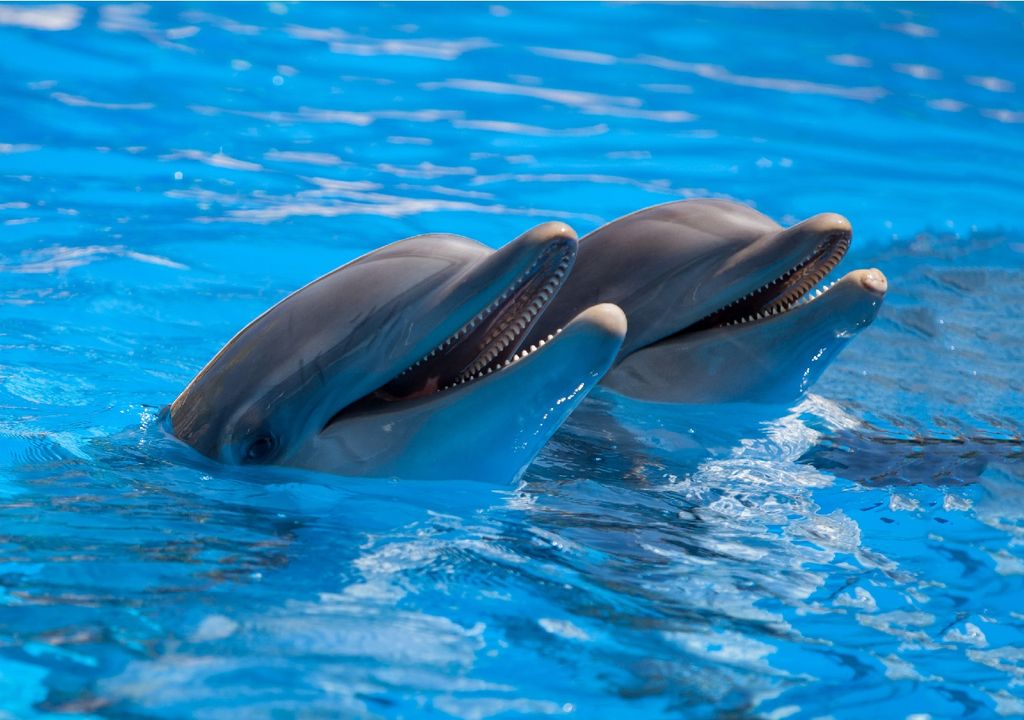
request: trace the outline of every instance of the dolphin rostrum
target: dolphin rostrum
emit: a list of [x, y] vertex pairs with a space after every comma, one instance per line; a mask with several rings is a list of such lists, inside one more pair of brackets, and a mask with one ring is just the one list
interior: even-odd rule
[[356, 259], [291, 294], [247, 325], [217, 353], [170, 406], [165, 418], [173, 434], [201, 453], [223, 463], [288, 465], [353, 476], [506, 480], [519, 474], [611, 365], [626, 334], [626, 316], [612, 304], [592, 303], [530, 343], [523, 342], [566, 279], [578, 249], [575, 233], [563, 223], [551, 222], [536, 227], [496, 251], [476, 241], [455, 235], [429, 234], [398, 241]]
[[601, 383], [615, 392], [644, 400], [677, 403], [712, 403], [742, 400], [776, 402], [794, 399], [816, 380], [836, 353], [875, 318], [887, 289], [886, 277], [877, 269], [855, 270], [826, 288], [815, 289], [837, 265], [849, 248], [852, 234], [849, 221], [834, 213], [819, 214], [785, 229], [766, 216], [745, 205], [724, 199], [682, 200], [647, 208], [606, 224], [581, 239], [575, 266], [556, 299], [531, 332], [529, 342], [550, 332], [585, 307], [601, 302], [616, 303], [626, 314], [630, 328], [615, 364]]

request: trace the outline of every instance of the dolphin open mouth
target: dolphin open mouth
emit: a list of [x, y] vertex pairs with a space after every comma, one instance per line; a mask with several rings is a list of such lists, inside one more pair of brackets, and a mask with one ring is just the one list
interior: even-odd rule
[[782, 275], [681, 330], [676, 335], [693, 333], [714, 328], [754, 322], [783, 314], [800, 304], [812, 301], [829, 290], [835, 282], [814, 290], [841, 261], [849, 249], [852, 235], [849, 229], [840, 229], [832, 232], [804, 259]]
[[377, 389], [338, 411], [326, 425], [331, 424], [343, 414], [367, 413], [393, 403], [410, 401], [472, 382], [512, 364], [552, 339], [560, 330], [529, 348], [519, 350], [525, 338], [557, 293], [575, 259], [576, 245], [574, 241], [554, 241], [547, 246], [533, 263], [472, 319], [414, 363]]

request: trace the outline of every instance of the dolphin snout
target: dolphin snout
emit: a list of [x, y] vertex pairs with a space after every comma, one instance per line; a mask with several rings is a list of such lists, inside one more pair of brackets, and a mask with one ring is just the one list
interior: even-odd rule
[[602, 303], [589, 308], [578, 315], [575, 322], [587, 325], [595, 330], [613, 336], [624, 338], [627, 331], [627, 318], [624, 312], [617, 305], [610, 303]]
[[843, 242], [848, 246], [852, 236], [852, 225], [847, 218], [837, 213], [828, 212], [818, 214], [793, 225], [779, 233], [771, 236], [776, 243], [782, 242], [782, 246], [790, 248], [803, 256], [827, 242]]
[[790, 230], [798, 229], [816, 236], [852, 235], [852, 227], [850, 221], [845, 217], [837, 213], [828, 212], [815, 215], [793, 226]]
[[554, 221], [548, 221], [540, 224], [519, 236], [515, 242], [519, 244], [541, 247], [551, 242], [560, 240], [571, 241], [577, 240], [577, 235], [574, 229], [562, 222]]
[[864, 289], [877, 295], [882, 296], [887, 292], [888, 285], [886, 276], [878, 268], [862, 269], [855, 271], [850, 275], [854, 275]]

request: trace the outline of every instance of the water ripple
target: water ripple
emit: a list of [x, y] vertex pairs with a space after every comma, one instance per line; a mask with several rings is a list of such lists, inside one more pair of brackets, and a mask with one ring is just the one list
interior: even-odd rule
[[82, 7], [69, 4], [51, 4], [44, 6], [22, 5], [5, 5], [0, 5], [0, 25], [15, 26], [34, 30], [53, 31], [66, 31], [78, 28], [85, 11]]

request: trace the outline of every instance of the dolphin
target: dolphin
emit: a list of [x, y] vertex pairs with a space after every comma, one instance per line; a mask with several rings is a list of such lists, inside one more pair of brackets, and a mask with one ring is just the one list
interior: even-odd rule
[[232, 465], [286, 465], [351, 476], [414, 478], [479, 479], [517, 477], [611, 365], [626, 334], [626, 317], [614, 304], [594, 303], [527, 345], [523, 342], [567, 278], [577, 251], [577, 235], [564, 223], [550, 222], [537, 226], [496, 251], [467, 237], [432, 233], [398, 241], [358, 258], [292, 293], [247, 325], [219, 351], [163, 413], [168, 430], [204, 456]]
[[853, 236], [849, 220], [835, 213], [823, 213], [786, 228], [752, 208], [726, 199], [681, 200], [646, 208], [606, 224], [581, 239], [573, 271], [527, 341], [546, 334], [584, 307], [600, 302], [614, 303], [626, 313], [629, 329], [613, 368], [605, 375], [601, 386], [619, 394], [647, 401], [673, 403], [782, 402], [796, 398], [812, 384], [842, 347], [876, 317], [887, 288], [886, 278], [878, 268], [856, 270], [829, 285], [817, 288], [846, 254]]

